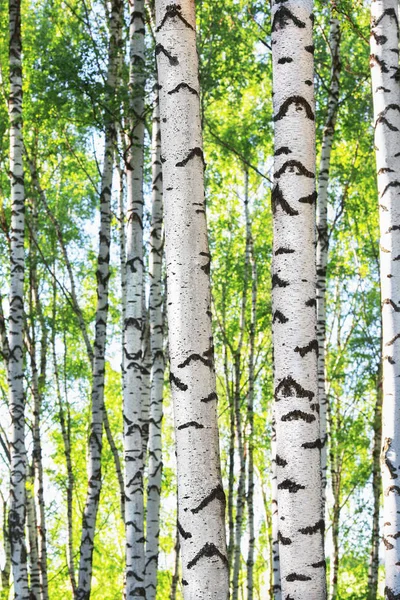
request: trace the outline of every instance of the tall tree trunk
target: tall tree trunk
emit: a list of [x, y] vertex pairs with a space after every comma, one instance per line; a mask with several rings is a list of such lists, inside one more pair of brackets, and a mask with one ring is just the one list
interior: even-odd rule
[[398, 51], [399, 41], [398, 0], [375, 0], [371, 5], [371, 55], [370, 59], [374, 110], [375, 140], [380, 218], [380, 260], [382, 311], [383, 363], [382, 369], [383, 391], [383, 416], [382, 435], [383, 439], [382, 470], [384, 497], [384, 532], [386, 577], [385, 598], [394, 598], [400, 594], [400, 571], [398, 567], [400, 560], [400, 497], [397, 482], [400, 459], [400, 362], [398, 355], [400, 333], [399, 290], [397, 282], [400, 275], [400, 239], [396, 230], [400, 221], [400, 88]]
[[227, 600], [229, 593], [228, 566], [225, 535], [225, 496], [222, 485], [218, 437], [216, 381], [215, 377], [211, 320], [210, 264], [205, 213], [204, 180], [204, 159], [202, 147], [195, 10], [195, 0], [183, 0], [175, 4], [168, 0], [156, 0], [157, 43], [156, 48], [160, 88], [160, 103], [165, 213], [169, 347], [171, 370], [170, 376], [174, 406], [178, 480], [179, 524], [182, 558], [184, 600], [212, 599]]
[[271, 567], [272, 571], [273, 591], [273, 596], [274, 600], [281, 600], [282, 596], [282, 592], [280, 570], [279, 543], [279, 525], [278, 502], [278, 492], [276, 454], [276, 426], [273, 418], [272, 428], [271, 443], [272, 467], [272, 482], [271, 486], [272, 490], [272, 513], [271, 517], [272, 541], [272, 562]]
[[318, 351], [318, 390], [320, 409], [321, 446], [322, 496], [322, 514], [325, 515], [327, 476], [327, 406], [325, 363], [326, 315], [326, 287], [329, 237], [328, 232], [328, 190], [332, 148], [339, 102], [340, 71], [341, 67], [339, 50], [341, 35], [339, 19], [334, 15], [333, 1], [331, 4], [330, 37], [331, 67], [331, 79], [329, 88], [327, 113], [323, 135], [318, 183], [317, 218], [317, 256], [316, 260], [317, 272], [317, 329]]
[[130, 113], [127, 158], [127, 226], [126, 249], [126, 298], [124, 336], [124, 382], [123, 386], [124, 404], [125, 493], [126, 557], [126, 597], [135, 599], [145, 596], [145, 568], [143, 486], [143, 472], [144, 468], [142, 404], [143, 386], [142, 376], [143, 284], [143, 175], [144, 119], [145, 54], [144, 35], [144, 0], [134, 0], [130, 4]]
[[151, 218], [149, 271], [150, 285], [149, 304], [151, 357], [152, 361], [151, 370], [151, 395], [149, 429], [149, 453], [147, 503], [146, 581], [146, 600], [154, 600], [156, 596], [158, 561], [159, 551], [158, 547], [160, 524], [160, 504], [162, 465], [162, 458], [161, 429], [163, 414], [163, 393], [165, 364], [163, 347], [164, 341], [163, 315], [162, 310], [163, 303], [162, 276], [163, 250], [163, 218], [161, 144], [159, 106], [157, 97], [153, 115], [152, 148], [152, 214]]
[[170, 600], [176, 600], [177, 596], [177, 592], [179, 576], [179, 560], [180, 550], [179, 531], [178, 522], [177, 520], [175, 548], [174, 549], [175, 553], [174, 570], [171, 585], [170, 596]]
[[33, 494], [33, 466], [31, 467], [32, 475], [29, 488], [28, 487], [26, 495], [27, 505], [27, 523], [29, 566], [29, 581], [30, 593], [29, 600], [40, 600], [41, 596], [41, 589], [40, 572], [38, 546], [37, 524], [35, 504]]
[[381, 488], [380, 455], [382, 444], [382, 369], [380, 364], [378, 371], [376, 390], [377, 395], [374, 416], [374, 439], [372, 459], [372, 481], [374, 504], [372, 526], [371, 547], [368, 577], [368, 600], [377, 600], [379, 568], [380, 525], [380, 512]]
[[11, 244], [10, 251], [11, 263], [8, 372], [9, 392], [9, 407], [11, 419], [11, 466], [9, 528], [14, 585], [15, 600], [28, 600], [29, 593], [24, 532], [26, 512], [26, 493], [25, 488], [27, 464], [25, 442], [25, 406], [23, 356], [24, 273], [25, 269], [24, 253], [25, 205], [22, 120], [22, 73], [21, 50], [21, 11], [20, 0], [9, 0], [9, 54], [10, 76], [9, 114], [10, 126], [10, 167], [11, 189]]
[[298, 600], [325, 600], [326, 586], [323, 540], [324, 523], [321, 508], [322, 495], [317, 365], [318, 343], [316, 339], [315, 199], [315, 106], [313, 88], [313, 0], [289, 1], [284, 3], [275, 1], [272, 7], [272, 45], [274, 88], [275, 153], [275, 167], [272, 201], [274, 218], [273, 273], [272, 281], [275, 414], [277, 440], [276, 455], [279, 519], [279, 548], [282, 594], [284, 598], [294, 597]]
[[11, 563], [11, 551], [9, 539], [8, 522], [8, 515], [7, 504], [5, 500], [1, 494], [2, 506], [3, 513], [2, 515], [3, 519], [2, 524], [4, 560], [4, 565], [1, 571], [1, 587], [3, 595], [5, 600], [8, 600], [9, 596], [10, 585]]
[[252, 230], [248, 202], [245, 207], [246, 211], [246, 221], [247, 237], [249, 238], [250, 256], [252, 291], [251, 316], [250, 322], [249, 341], [250, 347], [248, 368], [249, 376], [248, 403], [248, 424], [249, 428], [248, 439], [248, 490], [247, 495], [248, 517], [249, 543], [247, 562], [247, 600], [253, 600], [253, 590], [254, 584], [253, 579], [255, 548], [255, 526], [254, 503], [254, 412], [255, 358], [255, 339], [257, 316], [257, 272], [254, 252], [254, 248]]
[[97, 263], [97, 298], [91, 402], [91, 416], [88, 463], [88, 487], [82, 522], [78, 584], [75, 600], [88, 600], [90, 596], [93, 562], [94, 536], [101, 489], [101, 465], [104, 406], [105, 354], [107, 329], [110, 246], [111, 211], [110, 206], [116, 136], [112, 106], [118, 81], [118, 72], [123, 6], [121, 0], [113, 0], [110, 21], [110, 34], [107, 77], [108, 111], [105, 118], [106, 124], [104, 162], [101, 182], [99, 248]]

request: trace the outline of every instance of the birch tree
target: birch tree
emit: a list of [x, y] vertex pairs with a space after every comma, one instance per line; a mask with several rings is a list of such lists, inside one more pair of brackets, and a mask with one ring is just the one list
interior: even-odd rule
[[130, 67], [129, 84], [130, 102], [129, 129], [126, 166], [127, 186], [127, 223], [126, 246], [126, 296], [124, 338], [124, 376], [123, 391], [125, 471], [125, 514], [126, 536], [126, 595], [130, 598], [139, 598], [145, 596], [145, 552], [143, 494], [143, 478], [144, 458], [143, 451], [144, 425], [142, 414], [142, 399], [143, 391], [142, 368], [143, 294], [143, 185], [144, 117], [145, 52], [144, 37], [145, 31], [144, 0], [134, 0], [130, 4]]
[[400, 451], [400, 363], [397, 356], [400, 336], [400, 299], [397, 278], [400, 274], [399, 206], [400, 194], [400, 103], [398, 2], [394, 0], [375, 0], [371, 5], [371, 53], [370, 60], [372, 85], [380, 222], [380, 266], [382, 309], [382, 348], [383, 352], [382, 379], [383, 383], [382, 470], [384, 497], [384, 535], [386, 576], [385, 597], [390, 600], [400, 595], [400, 572], [398, 566], [400, 559], [400, 489], [397, 483]]
[[28, 600], [29, 593], [24, 532], [26, 512], [26, 483], [27, 465], [25, 441], [25, 404], [23, 359], [24, 285], [25, 259], [24, 260], [25, 200], [23, 155], [22, 110], [21, 9], [20, 0], [9, 0], [9, 47], [10, 91], [8, 104], [10, 127], [10, 168], [11, 190], [11, 226], [10, 249], [11, 276], [10, 283], [9, 346], [8, 357], [9, 408], [11, 419], [11, 429], [10, 452], [11, 464], [9, 529], [15, 600]]
[[225, 497], [221, 480], [216, 407], [217, 401], [211, 324], [210, 273], [210, 256], [208, 247], [204, 191], [204, 158], [202, 146], [195, 11], [194, 0], [172, 3], [168, 0], [156, 0], [156, 50], [160, 88], [160, 102], [165, 219], [170, 367], [170, 377], [174, 404], [178, 483], [178, 513], [182, 558], [182, 581], [185, 600], [217, 598], [223, 600], [228, 598], [229, 590], [224, 516], [225, 510]]
[[326, 597], [325, 565], [323, 546], [324, 523], [321, 508], [321, 480], [319, 410], [317, 390], [316, 286], [314, 239], [315, 219], [315, 112], [313, 86], [314, 71], [313, 60], [313, 0], [289, 1], [284, 3], [275, 1], [272, 6], [272, 47], [273, 63], [275, 140], [274, 185], [272, 192], [274, 224], [272, 298], [273, 306], [273, 330], [277, 477], [279, 528], [279, 549], [282, 595], [286, 598], [322, 600]]
[[95, 333], [93, 367], [93, 377], [91, 395], [91, 415], [88, 462], [88, 487], [82, 522], [78, 582], [76, 600], [86, 600], [90, 598], [95, 528], [101, 489], [101, 466], [104, 407], [105, 354], [107, 330], [110, 247], [111, 208], [110, 206], [116, 136], [112, 105], [118, 80], [119, 51], [121, 34], [122, 4], [121, 0], [113, 0], [111, 8], [107, 77], [107, 99], [109, 104], [106, 118], [104, 160], [101, 181], [99, 247], [97, 262], [97, 301], [95, 323]]

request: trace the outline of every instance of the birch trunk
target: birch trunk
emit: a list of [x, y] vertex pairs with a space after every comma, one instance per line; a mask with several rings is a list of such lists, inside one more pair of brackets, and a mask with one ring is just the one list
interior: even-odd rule
[[372, 459], [373, 463], [372, 467], [374, 507], [373, 514], [371, 544], [368, 578], [368, 600], [377, 600], [379, 569], [380, 524], [381, 481], [380, 464], [380, 455], [382, 443], [382, 375], [381, 366], [378, 371], [376, 391], [377, 395], [374, 416], [374, 442]]
[[322, 494], [322, 514], [325, 515], [326, 492], [327, 482], [327, 407], [325, 364], [326, 314], [326, 287], [329, 237], [328, 232], [328, 190], [332, 148], [339, 102], [340, 71], [341, 67], [340, 58], [340, 44], [341, 34], [339, 20], [333, 14], [334, 9], [332, 1], [331, 9], [330, 36], [331, 68], [331, 78], [328, 97], [327, 115], [324, 128], [318, 182], [317, 221], [317, 256], [316, 260], [317, 270], [317, 329], [318, 351], [318, 391], [320, 410], [321, 448]]
[[271, 486], [272, 490], [272, 513], [271, 517], [272, 525], [272, 559], [271, 570], [272, 568], [273, 596], [274, 600], [281, 600], [282, 596], [281, 586], [280, 569], [279, 544], [279, 524], [278, 501], [277, 464], [276, 466], [276, 427], [273, 419], [272, 428], [271, 444], [272, 464], [272, 482]]
[[162, 280], [163, 248], [163, 209], [162, 186], [161, 145], [159, 107], [157, 97], [153, 115], [152, 146], [152, 211], [150, 237], [150, 249], [149, 272], [150, 284], [149, 305], [151, 356], [152, 360], [151, 371], [151, 395], [149, 429], [149, 455], [147, 501], [147, 532], [146, 555], [146, 600], [154, 600], [156, 596], [158, 561], [159, 548], [158, 550], [160, 522], [159, 518], [162, 468], [162, 456], [161, 429], [163, 414], [163, 392], [165, 363], [163, 347], [164, 342]]
[[275, 416], [277, 440], [276, 457], [279, 518], [279, 550], [282, 594], [285, 599], [293, 597], [297, 600], [324, 600], [326, 596], [325, 564], [323, 546], [324, 523], [322, 513], [322, 496], [317, 365], [318, 343], [316, 337], [315, 206], [315, 106], [313, 88], [313, 0], [290, 0], [284, 3], [275, 1], [272, 8], [272, 45], [274, 86], [275, 168], [272, 201], [274, 218], [273, 269], [272, 289], [275, 404]]
[[400, 328], [399, 288], [397, 280], [400, 275], [400, 239], [398, 231], [400, 220], [400, 105], [398, 0], [375, 0], [371, 5], [371, 54], [370, 58], [374, 112], [375, 140], [380, 218], [380, 258], [382, 314], [383, 357], [382, 374], [383, 380], [382, 473], [384, 496], [384, 506], [383, 510], [386, 577], [385, 598], [390, 599], [400, 595], [400, 571], [398, 567], [400, 560], [400, 488], [397, 481], [400, 461], [400, 362], [398, 355]]
[[10, 93], [9, 97], [10, 143], [11, 211], [11, 245], [10, 249], [11, 261], [9, 336], [8, 380], [9, 386], [9, 407], [11, 419], [11, 441], [10, 445], [11, 461], [9, 528], [15, 600], [28, 600], [29, 593], [24, 532], [26, 512], [26, 493], [25, 489], [27, 465], [25, 442], [25, 407], [23, 354], [24, 273], [25, 269], [24, 250], [24, 238], [25, 220], [24, 216], [25, 202], [23, 156], [22, 111], [21, 15], [20, 0], [9, 0], [9, 35]]
[[118, 80], [118, 73], [121, 27], [123, 8], [121, 0], [113, 0], [111, 13], [107, 81], [107, 90], [109, 106], [106, 121], [105, 145], [103, 169], [101, 181], [99, 247], [97, 265], [97, 298], [91, 402], [91, 418], [89, 442], [88, 470], [88, 487], [82, 522], [78, 582], [76, 600], [86, 600], [90, 599], [93, 562], [94, 536], [101, 489], [101, 464], [104, 411], [105, 350], [107, 330], [110, 247], [111, 210], [110, 206], [116, 136], [114, 121], [112, 114], [112, 105]]
[[165, 214], [169, 341], [172, 393], [174, 402], [179, 504], [179, 524], [182, 558], [183, 593], [185, 600], [227, 600], [229, 594], [228, 563], [226, 548], [224, 515], [225, 511], [225, 496], [222, 485], [218, 437], [216, 384], [214, 367], [211, 322], [210, 263], [205, 212], [204, 181], [204, 157], [202, 147], [198, 69], [195, 26], [195, 1], [189, 0], [172, 3], [168, 0], [156, 0], [157, 57], [160, 88], [160, 102]]
[[2, 497], [3, 516], [2, 514], [3, 520], [2, 524], [4, 559], [4, 565], [1, 571], [1, 588], [5, 598], [8, 599], [9, 597], [10, 584], [11, 564], [11, 550], [9, 540], [8, 521], [7, 508], [7, 504], [3, 497]]
[[136, 599], [145, 596], [145, 570], [143, 484], [143, 472], [144, 468], [142, 404], [143, 386], [142, 378], [143, 282], [143, 177], [144, 121], [145, 50], [144, 39], [144, 0], [134, 0], [130, 4], [130, 107], [131, 117], [129, 123], [130, 129], [127, 152], [127, 224], [126, 247], [126, 299], [124, 333], [124, 381], [123, 385], [124, 405], [125, 494], [126, 556], [126, 597]]
[[179, 576], [179, 560], [180, 550], [179, 533], [179, 529], [177, 524], [176, 533], [175, 549], [175, 554], [174, 571], [172, 579], [170, 595], [170, 600], [176, 600], [177, 596], [177, 592]]
[[[29, 568], [29, 585], [30, 591], [29, 600], [40, 600], [41, 596], [40, 567], [39, 562], [38, 546], [37, 525], [36, 512], [34, 498], [32, 493], [33, 483], [33, 475], [32, 477], [31, 485], [26, 494], [27, 506], [27, 521]], [[32, 469], [32, 476], [33, 474], [33, 467]]]

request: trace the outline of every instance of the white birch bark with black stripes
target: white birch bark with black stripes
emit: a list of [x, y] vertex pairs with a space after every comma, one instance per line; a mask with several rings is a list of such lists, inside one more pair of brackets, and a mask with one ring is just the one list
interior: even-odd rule
[[9, 49], [10, 91], [8, 105], [10, 128], [10, 179], [11, 187], [10, 288], [9, 339], [8, 373], [9, 395], [9, 407], [11, 422], [10, 457], [11, 461], [10, 498], [10, 508], [8, 518], [15, 600], [29, 600], [29, 591], [24, 533], [26, 513], [26, 481], [27, 463], [25, 441], [25, 397], [23, 384], [24, 378], [23, 356], [24, 282], [25, 260], [24, 255], [25, 203], [23, 151], [22, 114], [21, 8], [21, 0], [9, 0]]
[[97, 262], [97, 301], [95, 321], [95, 338], [93, 346], [93, 360], [92, 371], [93, 375], [91, 395], [91, 416], [87, 470], [88, 474], [88, 485], [85, 505], [83, 513], [79, 563], [78, 586], [75, 600], [88, 600], [90, 596], [93, 565], [94, 538], [101, 488], [101, 466], [104, 411], [105, 353], [107, 332], [110, 247], [111, 211], [111, 196], [116, 138], [115, 121], [112, 112], [112, 105], [118, 81], [118, 73], [123, 7], [121, 0], [113, 0], [111, 8], [107, 76], [107, 100], [109, 104], [105, 113], [105, 143], [103, 167], [101, 181], [99, 246]]
[[137, 599], [145, 597], [145, 548], [143, 492], [143, 474], [144, 468], [142, 402], [143, 383], [142, 378], [143, 281], [143, 185], [145, 62], [145, 27], [144, 0], [134, 0], [129, 4], [130, 12], [129, 42], [130, 60], [129, 91], [130, 96], [129, 111], [129, 132], [127, 141], [126, 160], [127, 198], [126, 269], [126, 298], [124, 336], [124, 366], [123, 401], [125, 470], [125, 515], [126, 537], [126, 578], [125, 589], [127, 598]]
[[163, 393], [165, 364], [163, 346], [164, 342], [162, 269], [163, 259], [163, 208], [162, 185], [161, 144], [158, 93], [153, 114], [152, 139], [152, 210], [150, 236], [149, 276], [150, 282], [149, 304], [150, 326], [150, 339], [152, 363], [151, 368], [151, 394], [149, 428], [149, 451], [147, 501], [146, 560], [146, 600], [154, 600], [156, 596], [159, 544], [160, 516], [160, 503], [162, 468], [162, 455], [161, 432], [163, 413]]
[[171, 382], [174, 405], [178, 478], [179, 526], [182, 554], [182, 586], [185, 600], [226, 600], [229, 594], [228, 567], [225, 534], [225, 496], [221, 480], [217, 417], [217, 402], [211, 322], [210, 267], [205, 211], [204, 172], [195, 25], [195, 0], [181, 0], [178, 4], [167, 0], [156, 0], [156, 49], [159, 77], [166, 243], [167, 293]]
[[317, 256], [316, 260], [317, 270], [317, 329], [318, 351], [318, 391], [320, 410], [321, 448], [322, 494], [323, 508], [323, 515], [325, 515], [327, 476], [327, 404], [325, 362], [326, 318], [326, 288], [329, 238], [328, 233], [328, 191], [332, 149], [339, 102], [340, 71], [341, 67], [339, 50], [341, 37], [340, 23], [337, 17], [333, 15], [334, 9], [331, 5], [330, 36], [329, 40], [331, 57], [331, 77], [328, 96], [327, 112], [324, 129], [318, 177], [317, 222]]
[[274, 94], [275, 148], [274, 181], [272, 200], [274, 228], [272, 297], [273, 305], [273, 328], [277, 481], [279, 521], [279, 552], [282, 595], [285, 600], [323, 600], [326, 596], [326, 584], [323, 539], [324, 524], [322, 513], [319, 406], [318, 402], [316, 318], [315, 217], [315, 106], [313, 86], [314, 71], [313, 50], [313, 0], [274, 1], [272, 8], [272, 43]]
[[400, 464], [400, 361], [399, 357], [400, 339], [400, 222], [400, 86], [398, 0], [373, 0], [371, 4], [371, 54], [370, 59], [374, 113], [375, 140], [380, 220], [380, 250], [382, 313], [383, 390], [382, 473], [384, 496], [384, 524], [383, 539], [385, 547], [385, 557], [386, 577], [385, 598], [389, 600], [400, 598], [400, 492], [399, 472]]

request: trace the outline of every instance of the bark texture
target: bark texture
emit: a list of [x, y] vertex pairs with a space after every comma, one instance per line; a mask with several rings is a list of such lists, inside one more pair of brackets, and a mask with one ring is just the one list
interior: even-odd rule
[[116, 136], [112, 108], [118, 77], [119, 54], [121, 34], [122, 4], [121, 0], [113, 0], [110, 21], [110, 34], [107, 77], [108, 108], [105, 119], [106, 126], [104, 160], [101, 182], [99, 247], [97, 265], [97, 297], [93, 367], [93, 375], [91, 399], [91, 417], [88, 460], [88, 487], [82, 522], [82, 531], [80, 549], [78, 584], [75, 600], [86, 600], [90, 599], [93, 564], [94, 536], [101, 489], [101, 465], [104, 406], [105, 353], [107, 330], [110, 245], [111, 211], [110, 206]]
[[228, 569], [224, 524], [225, 498], [221, 478], [217, 418], [217, 401], [211, 323], [210, 264], [205, 213], [204, 174], [195, 24], [195, 1], [188, 0], [172, 3], [168, 0], [156, 0], [156, 50], [159, 78], [165, 215], [170, 371], [175, 419], [179, 509], [178, 513], [182, 558], [183, 593], [185, 600], [227, 600], [229, 592]]
[[134, 0], [130, 4], [130, 110], [128, 144], [126, 153], [127, 201], [126, 268], [126, 297], [124, 335], [124, 380], [123, 385], [124, 421], [125, 483], [126, 566], [126, 597], [134, 599], [145, 597], [145, 554], [143, 488], [143, 473], [144, 467], [143, 436], [142, 399], [143, 392], [142, 369], [143, 292], [143, 171], [145, 58], [144, 31], [144, 0]]
[[22, 111], [21, 13], [20, 0], [9, 0], [9, 46], [10, 92], [8, 105], [10, 125], [10, 168], [11, 190], [11, 226], [10, 249], [11, 271], [10, 292], [9, 339], [8, 374], [9, 392], [9, 408], [11, 420], [11, 438], [10, 443], [11, 465], [9, 529], [15, 600], [28, 600], [29, 594], [24, 532], [26, 512], [26, 493], [25, 489], [27, 465], [25, 442], [25, 407], [23, 357], [24, 283], [25, 259], [24, 260], [25, 200], [23, 156]]
[[331, 66], [331, 78], [328, 97], [327, 115], [324, 128], [318, 182], [317, 221], [317, 256], [316, 260], [317, 270], [317, 329], [318, 351], [318, 392], [320, 408], [321, 448], [322, 491], [323, 509], [324, 516], [325, 510], [327, 479], [327, 402], [325, 368], [326, 311], [326, 287], [329, 237], [328, 232], [328, 192], [331, 157], [337, 114], [339, 105], [340, 65], [340, 41], [341, 37], [340, 24], [331, 7], [330, 36]]
[[150, 286], [149, 303], [151, 358], [151, 393], [149, 431], [149, 454], [147, 500], [146, 580], [146, 600], [154, 600], [156, 596], [158, 557], [158, 547], [160, 523], [159, 519], [162, 469], [162, 456], [161, 429], [163, 414], [163, 393], [165, 364], [163, 346], [164, 342], [163, 311], [162, 267], [163, 261], [163, 209], [162, 186], [161, 145], [159, 106], [157, 98], [153, 116], [152, 145], [152, 211], [150, 237], [150, 251], [149, 270]]
[[290, 0], [286, 2], [274, 1], [272, 8], [272, 38], [275, 139], [274, 184], [272, 195], [274, 222], [272, 297], [273, 305], [273, 326], [276, 444], [276, 458], [279, 519], [279, 549], [282, 597], [300, 600], [323, 600], [326, 596], [325, 564], [323, 546], [322, 485], [321, 481], [320, 434], [317, 371], [318, 342], [316, 338], [315, 203], [315, 107], [313, 87], [314, 70], [313, 57], [313, 0]]
[[385, 598], [392, 599], [400, 595], [400, 571], [398, 565], [400, 561], [400, 489], [398, 481], [400, 462], [400, 362], [398, 355], [400, 332], [399, 284], [400, 270], [400, 239], [398, 231], [400, 219], [400, 104], [399, 37], [398, 0], [374, 0], [371, 4], [371, 54], [370, 59], [374, 113], [375, 140], [380, 218], [380, 254], [382, 309], [383, 361], [382, 369], [383, 381], [383, 421], [382, 472], [384, 496], [384, 535], [386, 576]]

